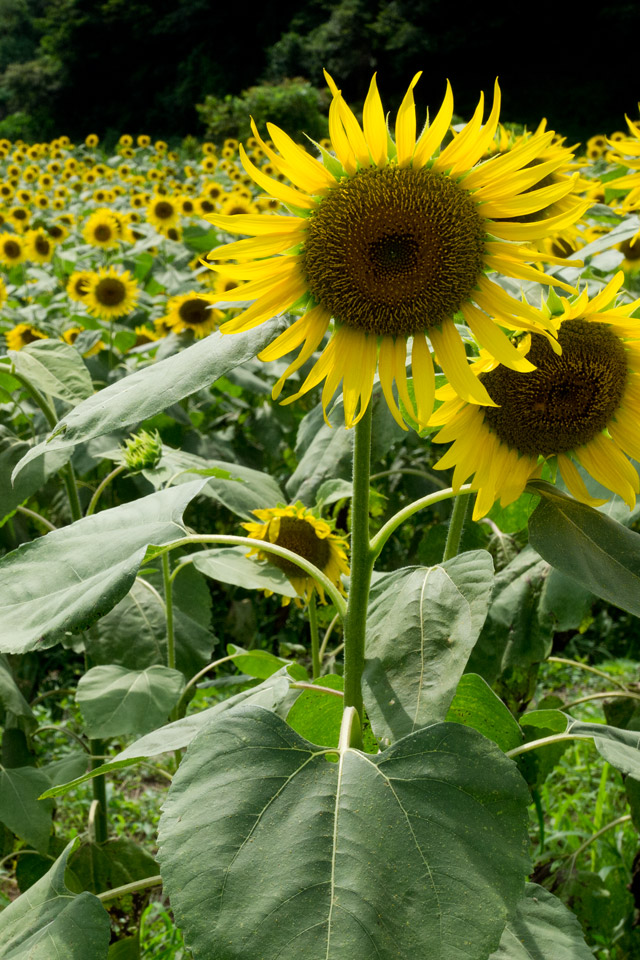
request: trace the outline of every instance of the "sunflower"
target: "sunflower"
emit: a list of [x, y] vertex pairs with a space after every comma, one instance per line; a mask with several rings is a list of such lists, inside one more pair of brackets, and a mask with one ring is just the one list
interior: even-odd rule
[[136, 280], [131, 277], [129, 271], [119, 271], [114, 266], [106, 268], [100, 268], [97, 274], [91, 274], [84, 300], [90, 314], [101, 319], [113, 319], [127, 314], [132, 310], [136, 303], [138, 295], [138, 288]]
[[7, 349], [17, 351], [21, 350], [23, 347], [40, 339], [47, 339], [48, 335], [29, 324], [21, 323], [11, 329], [4, 332]]
[[[62, 338], [68, 345], [74, 345], [77, 339], [79, 334], [83, 332], [83, 327], [73, 327], [63, 331]], [[99, 340], [87, 350], [82, 353], [82, 357], [90, 357], [98, 354], [101, 350], [105, 348], [105, 343], [101, 340]]]
[[87, 147], [92, 148], [96, 147], [99, 142], [99, 137], [95, 134], [89, 134], [85, 139], [85, 143]]
[[[316, 517], [312, 511], [299, 503], [289, 506], [261, 509], [253, 511], [259, 522], [242, 523], [250, 538], [262, 540], [290, 550], [317, 566], [339, 590], [344, 593], [341, 576], [349, 574], [349, 570], [346, 551], [348, 547], [347, 541], [333, 532], [329, 523]], [[267, 561], [283, 571], [300, 597], [310, 600], [315, 588], [317, 588], [321, 601], [325, 603], [323, 587], [290, 561], [255, 547], [247, 556], [256, 555], [259, 560]], [[287, 605], [290, 599], [284, 598], [283, 604]]]
[[36, 263], [46, 263], [51, 261], [53, 257], [55, 247], [55, 243], [48, 234], [46, 230], [42, 228], [28, 231], [25, 236], [24, 253], [26, 259]]
[[83, 236], [86, 242], [94, 246], [106, 249], [113, 248], [118, 246], [118, 226], [115, 218], [109, 210], [102, 209], [95, 212], [89, 217], [84, 226], [83, 231]]
[[[442, 369], [460, 396], [476, 403], [492, 403], [483, 385], [471, 372], [453, 318], [459, 311], [480, 343], [500, 362], [519, 370], [532, 369], [498, 325], [520, 330], [541, 329], [540, 315], [485, 276], [485, 270], [567, 287], [528, 265], [547, 256], [524, 245], [576, 220], [586, 207], [580, 200], [558, 216], [526, 223], [505, 220], [543, 210], [571, 192], [572, 181], [536, 188], [560, 163], [559, 158], [531, 166], [552, 141], [553, 131], [540, 132], [506, 154], [477, 165], [496, 134], [501, 96], [497, 82], [492, 111], [483, 126], [483, 96], [471, 120], [441, 152], [440, 148], [452, 119], [453, 99], [450, 86], [433, 122], [416, 139], [416, 114], [412, 91], [420, 75], [415, 75], [397, 113], [394, 144], [389, 135], [374, 75], [365, 101], [362, 128], [331, 78], [326, 74], [333, 96], [329, 122], [334, 157], [324, 150], [320, 163], [272, 123], [267, 126], [278, 153], [260, 139], [254, 123], [252, 131], [277, 171], [294, 183], [293, 188], [263, 174], [239, 148], [244, 168], [269, 195], [286, 203], [293, 215], [208, 216], [215, 225], [227, 231], [253, 237], [218, 247], [208, 257], [214, 261], [245, 260], [234, 266], [223, 262], [219, 269], [246, 282], [232, 295], [239, 300], [254, 300], [253, 305], [223, 326], [224, 334], [248, 330], [297, 303], [305, 304], [305, 314], [259, 355], [264, 361], [279, 358], [302, 345], [300, 353], [277, 382], [272, 395], [277, 398], [288, 376], [304, 364], [319, 347], [333, 317], [336, 326], [326, 347], [292, 401], [324, 380], [322, 400], [324, 410], [342, 380], [346, 426], [352, 426], [363, 414], [370, 399], [376, 365], [387, 404], [398, 423], [404, 426], [392, 389], [395, 380], [400, 398], [421, 424], [426, 424], [433, 408], [434, 374], [427, 334]], [[415, 407], [407, 391], [405, 362], [410, 337]]]
[[180, 209], [178, 204], [174, 200], [162, 195], [156, 195], [148, 206], [146, 212], [146, 216], [148, 221], [161, 232], [165, 232], [169, 228], [179, 225], [180, 217]]
[[638, 474], [627, 458], [640, 459], [640, 437], [637, 426], [640, 419], [640, 320], [629, 317], [640, 305], [640, 300], [615, 306], [614, 301], [624, 277], [622, 270], [590, 301], [585, 290], [571, 303], [563, 297], [558, 334], [562, 355], [556, 354], [541, 334], [527, 335], [518, 346], [537, 368], [525, 374], [497, 365], [487, 355], [475, 363], [476, 373], [497, 406], [472, 405], [456, 398], [448, 385], [438, 394], [446, 400], [430, 420], [433, 425], [443, 425], [434, 442], [454, 442], [436, 465], [439, 470], [454, 467], [453, 486], [455, 491], [473, 474], [471, 488], [478, 491], [474, 520], [486, 514], [498, 497], [504, 507], [518, 498], [530, 478], [539, 475], [544, 462], [554, 459], [566, 486], [576, 499], [595, 506], [607, 501], [590, 496], [575, 461], [601, 485], [620, 495], [631, 508], [640, 489]]
[[174, 332], [179, 333], [187, 329], [191, 330], [196, 338], [202, 338], [217, 329], [224, 314], [212, 306], [218, 298], [214, 295], [201, 292], [192, 292], [170, 298], [167, 305], [167, 314], [158, 321]]
[[83, 302], [85, 298], [92, 280], [98, 276], [91, 271], [75, 271], [70, 276], [67, 285], [67, 293], [70, 298], [77, 302]]
[[2, 278], [0, 278], [0, 310], [4, 305], [8, 298], [8, 293], [7, 288]]
[[23, 238], [19, 235], [3, 234], [0, 238], [0, 262], [6, 266], [11, 266], [21, 263], [25, 259], [24, 242]]

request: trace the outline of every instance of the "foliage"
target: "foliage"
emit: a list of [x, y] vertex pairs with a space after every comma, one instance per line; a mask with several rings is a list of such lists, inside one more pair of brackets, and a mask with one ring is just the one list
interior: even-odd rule
[[249, 118], [253, 119], [259, 129], [264, 130], [267, 121], [275, 123], [295, 138], [305, 140], [303, 133], [315, 140], [319, 140], [327, 136], [328, 130], [326, 115], [328, 104], [324, 95], [303, 78], [284, 80], [278, 83], [266, 83], [250, 87], [239, 96], [226, 95], [222, 98], [208, 94], [203, 103], [195, 106], [205, 129], [205, 137], [219, 143], [228, 138], [247, 140], [252, 134]]

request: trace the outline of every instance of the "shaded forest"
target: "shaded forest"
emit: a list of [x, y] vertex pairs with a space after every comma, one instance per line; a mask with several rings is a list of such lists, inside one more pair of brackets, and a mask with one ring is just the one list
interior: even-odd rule
[[91, 131], [108, 138], [125, 131], [143, 131], [169, 139], [206, 133], [205, 116], [195, 108], [206, 101], [229, 115], [233, 98], [255, 84], [275, 84], [273, 98], [285, 78], [304, 78], [317, 88], [323, 88], [322, 66], [338, 79], [351, 103], [363, 99], [372, 72], [377, 69], [385, 103], [398, 103], [413, 72], [425, 71], [417, 93], [418, 103], [439, 105], [447, 76], [454, 86], [457, 110], [462, 116], [475, 106], [480, 88], [489, 93], [498, 74], [504, 97], [502, 117], [534, 126], [544, 114], [551, 125], [573, 140], [624, 127], [624, 114], [637, 115], [638, 88], [634, 56], [624, 50], [624, 38], [635, 36], [639, 17], [636, 3], [622, 1], [587, 16], [571, 5], [564, 6], [543, 0], [529, 10], [520, 6], [516, 23], [512, 5], [492, 5], [491, 9], [463, 0], [454, 6], [447, 0], [313, 0], [302, 8], [290, 0], [262, 0], [259, 18], [243, 15], [237, 5], [195, 0], [153, 0], [0, 0], [0, 135], [40, 141], [62, 133], [78, 139]]

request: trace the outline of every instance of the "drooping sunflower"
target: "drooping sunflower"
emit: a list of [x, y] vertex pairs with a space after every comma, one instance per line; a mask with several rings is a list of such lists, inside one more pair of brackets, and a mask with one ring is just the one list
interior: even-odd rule
[[48, 335], [30, 324], [22, 323], [4, 332], [7, 349], [11, 350], [18, 351], [28, 344], [40, 339], [47, 339]]
[[44, 228], [40, 228], [27, 231], [25, 236], [24, 253], [26, 259], [36, 263], [47, 263], [52, 260], [55, 248], [55, 243]]
[[500, 366], [485, 356], [475, 363], [476, 374], [497, 406], [474, 405], [457, 398], [447, 385], [440, 394], [445, 401], [433, 415], [430, 423], [443, 426], [433, 441], [453, 444], [435, 466], [439, 469], [455, 468], [452, 485], [455, 491], [472, 476], [471, 487], [478, 492], [474, 520], [486, 514], [498, 498], [504, 507], [519, 497], [529, 479], [539, 474], [545, 461], [555, 461], [567, 488], [576, 499], [595, 506], [607, 501], [590, 495], [575, 462], [601, 485], [620, 495], [631, 508], [640, 489], [638, 474], [627, 457], [640, 458], [640, 320], [629, 317], [640, 305], [640, 300], [615, 306], [614, 301], [624, 277], [622, 270], [590, 301], [585, 290], [572, 303], [562, 297], [563, 312], [557, 317], [562, 355], [555, 353], [541, 334], [526, 335], [519, 347], [537, 367], [533, 372], [523, 373]]
[[20, 235], [3, 234], [0, 239], [0, 262], [6, 266], [11, 266], [21, 263], [25, 259], [24, 248], [24, 241]]
[[119, 271], [114, 265], [107, 268], [101, 267], [97, 273], [91, 273], [83, 300], [90, 314], [99, 318], [109, 320], [128, 314], [136, 304], [138, 295], [138, 288], [136, 280], [130, 276], [129, 271]]
[[66, 288], [68, 296], [73, 300], [77, 302], [84, 302], [87, 293], [91, 282], [98, 276], [91, 271], [75, 271], [70, 276]]
[[[259, 522], [249, 522], [242, 524], [250, 538], [262, 540], [290, 550], [317, 566], [339, 590], [344, 593], [341, 577], [350, 575], [347, 557], [348, 542], [334, 533], [329, 523], [316, 517], [309, 509], [298, 503], [294, 505], [262, 509], [253, 511]], [[247, 555], [269, 562], [284, 572], [300, 597], [309, 600], [316, 588], [322, 602], [325, 602], [323, 588], [291, 561], [271, 554], [257, 547]], [[283, 604], [287, 604], [290, 600], [284, 597]]]
[[217, 329], [224, 314], [212, 306], [218, 298], [212, 294], [196, 291], [170, 298], [167, 304], [167, 314], [159, 320], [169, 329], [176, 333], [180, 333], [187, 329], [191, 330], [196, 338], [203, 338]]
[[288, 376], [305, 363], [319, 347], [333, 317], [335, 324], [331, 338], [297, 394], [289, 402], [324, 381], [322, 399], [324, 410], [342, 380], [346, 426], [352, 426], [368, 406], [377, 365], [384, 395], [397, 422], [404, 425], [392, 391], [394, 380], [404, 405], [414, 410], [407, 388], [405, 361], [410, 339], [416, 418], [425, 425], [433, 407], [434, 375], [428, 336], [439, 364], [460, 396], [478, 403], [491, 402], [482, 384], [471, 372], [453, 318], [459, 311], [479, 342], [500, 362], [518, 369], [531, 369], [499, 327], [521, 330], [540, 329], [540, 316], [525, 303], [515, 300], [484, 274], [488, 269], [516, 278], [556, 283], [528, 263], [549, 258], [525, 244], [578, 219], [586, 205], [578, 200], [559, 216], [523, 223], [505, 220], [542, 210], [571, 192], [572, 181], [536, 188], [561, 162], [558, 158], [531, 166], [553, 140], [553, 131], [538, 133], [507, 154], [479, 163], [494, 136], [499, 117], [500, 93], [497, 83], [491, 113], [483, 126], [483, 96], [469, 124], [441, 151], [440, 146], [451, 125], [453, 98], [449, 84], [442, 106], [430, 125], [417, 137], [413, 89], [420, 75], [415, 75], [399, 109], [392, 142], [374, 76], [364, 105], [362, 127], [327, 74], [333, 98], [328, 119], [334, 156], [323, 150], [321, 163], [272, 124], [266, 124], [276, 149], [262, 141], [254, 124], [253, 133], [276, 170], [294, 183], [294, 187], [263, 174], [240, 149], [243, 167], [266, 193], [286, 204], [292, 215], [208, 216], [213, 223], [227, 231], [252, 237], [215, 248], [208, 257], [226, 273], [246, 282], [232, 296], [255, 303], [223, 327], [224, 334], [247, 330], [295, 304], [306, 305], [305, 314], [259, 355], [270, 361], [301, 347], [299, 354], [275, 385], [274, 398], [279, 395]]

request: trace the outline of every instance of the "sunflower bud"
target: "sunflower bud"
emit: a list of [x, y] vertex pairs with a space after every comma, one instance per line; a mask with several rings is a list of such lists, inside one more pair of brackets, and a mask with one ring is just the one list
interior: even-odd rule
[[162, 455], [162, 441], [159, 434], [156, 430], [151, 434], [144, 430], [141, 431], [125, 441], [121, 448], [124, 462], [130, 473], [138, 473], [145, 469], [154, 469], [158, 464]]

